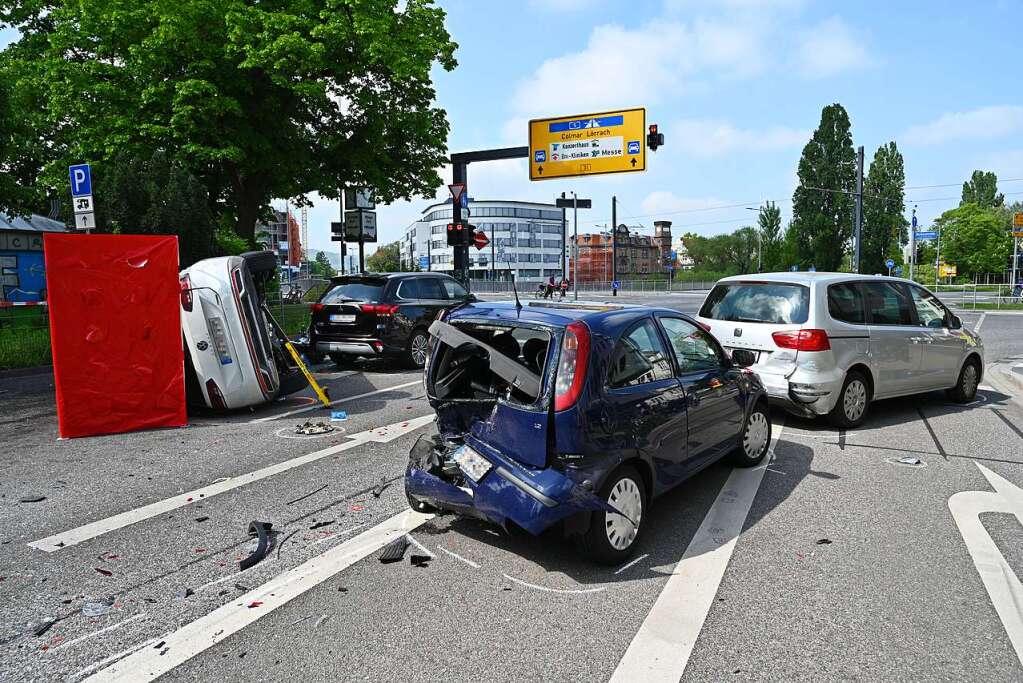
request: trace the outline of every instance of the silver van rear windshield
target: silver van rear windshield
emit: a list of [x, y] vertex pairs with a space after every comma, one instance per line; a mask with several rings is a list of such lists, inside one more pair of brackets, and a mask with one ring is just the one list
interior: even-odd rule
[[739, 322], [781, 324], [801, 324], [807, 322], [809, 306], [809, 288], [798, 284], [763, 282], [737, 282], [718, 283], [708, 296], [701, 309], [700, 316], [713, 319]]

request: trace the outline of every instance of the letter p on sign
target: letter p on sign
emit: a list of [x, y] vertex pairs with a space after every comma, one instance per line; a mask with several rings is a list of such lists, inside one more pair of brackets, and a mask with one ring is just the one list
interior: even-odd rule
[[71, 186], [71, 193], [73, 197], [91, 195], [91, 176], [89, 164], [74, 165], [69, 167], [69, 171]]

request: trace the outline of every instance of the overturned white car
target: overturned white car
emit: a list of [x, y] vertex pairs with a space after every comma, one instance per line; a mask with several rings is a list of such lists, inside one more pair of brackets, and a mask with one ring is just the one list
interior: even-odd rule
[[180, 273], [181, 318], [186, 366], [186, 392], [189, 405], [223, 410], [258, 405], [305, 388], [309, 383], [283, 346], [286, 337], [266, 307], [266, 285], [276, 271], [276, 258], [272, 252], [255, 251], [240, 255], [208, 259], [196, 263]]

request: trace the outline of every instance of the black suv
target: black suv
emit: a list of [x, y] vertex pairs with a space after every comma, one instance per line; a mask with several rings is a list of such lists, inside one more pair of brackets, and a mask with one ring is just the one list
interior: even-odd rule
[[413, 367], [423, 367], [427, 358], [429, 337], [428, 328], [440, 311], [475, 299], [460, 283], [450, 276], [438, 273], [364, 273], [333, 278], [329, 289], [313, 304], [309, 332], [309, 349], [316, 354], [327, 354], [339, 366], [357, 357], [393, 356], [401, 358]]

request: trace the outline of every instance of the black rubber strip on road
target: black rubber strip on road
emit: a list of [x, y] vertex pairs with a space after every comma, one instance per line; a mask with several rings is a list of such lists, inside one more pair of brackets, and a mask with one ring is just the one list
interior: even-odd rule
[[939, 453], [947, 462], [948, 456], [931, 425], [924, 414], [922, 408], [918, 406], [917, 409], [918, 413], [923, 421]]
[[406, 551], [410, 544], [406, 537], [402, 536], [386, 546], [378, 558], [381, 563], [390, 563], [402, 561]]
[[993, 408], [992, 411], [1011, 429], [1023, 440], [1023, 431], [1002, 414], [999, 410]]

